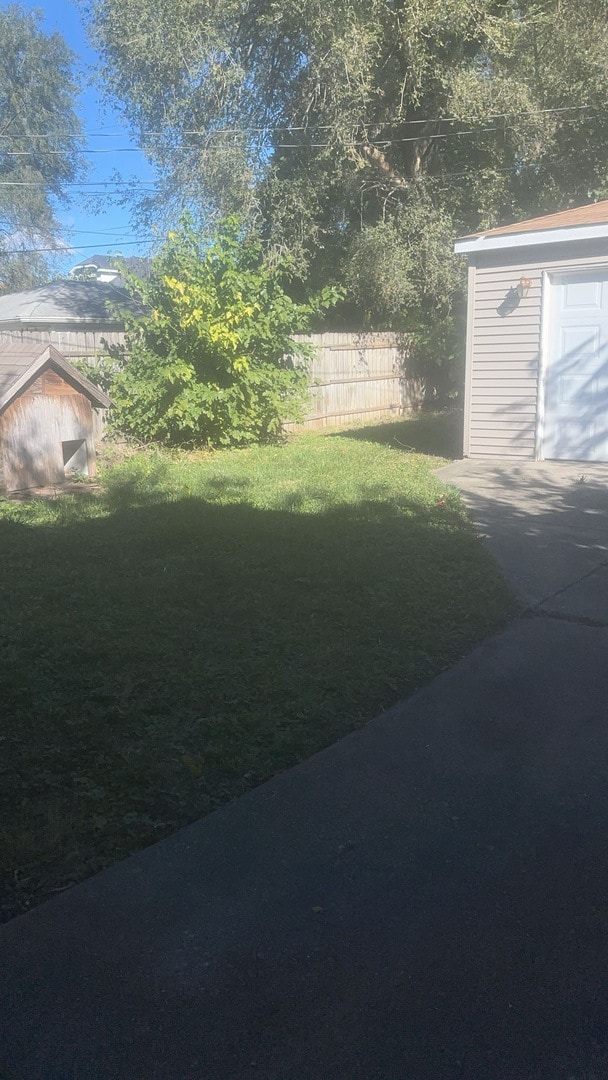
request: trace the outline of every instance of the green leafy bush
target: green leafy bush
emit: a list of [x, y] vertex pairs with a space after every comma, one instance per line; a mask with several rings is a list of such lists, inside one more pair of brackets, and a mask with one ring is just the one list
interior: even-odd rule
[[300, 419], [307, 393], [306, 347], [293, 341], [293, 334], [307, 329], [311, 318], [336, 302], [340, 294], [330, 287], [305, 304], [293, 301], [285, 290], [290, 267], [285, 260], [266, 261], [260, 240], [243, 234], [237, 219], [225, 219], [206, 245], [186, 215], [153, 261], [151, 277], [145, 282], [127, 275], [128, 288], [139, 301], [145, 314], [126, 314], [127, 346], [113, 352], [107, 366], [113, 407], [110, 420], [115, 429], [144, 441], [159, 441], [175, 445], [244, 445], [276, 438], [284, 421]]

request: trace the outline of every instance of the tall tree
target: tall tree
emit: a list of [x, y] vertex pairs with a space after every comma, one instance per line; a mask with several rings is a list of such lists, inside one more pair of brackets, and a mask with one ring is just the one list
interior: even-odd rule
[[0, 291], [8, 292], [38, 283], [48, 275], [48, 255], [43, 252], [32, 254], [33, 249], [59, 250], [61, 230], [55, 207], [65, 196], [65, 185], [77, 179], [82, 171], [78, 153], [82, 146], [82, 128], [74, 109], [77, 90], [72, 74], [73, 55], [59, 33], [46, 34], [41, 28], [41, 13], [28, 11], [18, 5], [9, 5], [0, 12]]
[[[546, 178], [537, 172], [549, 153], [568, 152], [568, 176], [560, 182], [574, 197], [605, 176], [600, 135], [606, 134], [604, 117], [541, 111], [554, 108], [588, 106], [590, 114], [604, 105], [608, 79], [608, 5], [605, 0], [584, 0], [575, 7], [556, 0], [334, 0], [331, 5], [314, 0], [215, 0], [90, 0], [93, 35], [106, 61], [104, 80], [140, 133], [149, 153], [178, 192], [218, 201], [241, 200], [261, 176], [305, 177], [307, 189], [316, 189], [313, 212], [326, 192], [335, 206], [337, 192], [349, 185], [360, 203], [378, 208], [390, 193], [407, 192], [409, 181], [467, 165], [471, 176], [499, 167], [519, 169], [515, 190], [525, 181], [526, 197], [538, 199]], [[505, 212], [511, 196], [494, 209], [484, 205], [481, 213]], [[590, 151], [589, 161], [581, 161], [580, 147]], [[469, 217], [480, 213], [469, 200]], [[484, 191], [489, 191], [488, 175], [482, 175]]]
[[603, 151], [608, 133], [608, 0], [581, 0], [575, 7], [560, 0], [331, 0], [113, 0], [90, 0], [89, 12], [94, 38], [105, 61], [104, 77], [161, 173], [164, 202], [230, 209], [246, 206], [259, 217], [269, 242], [291, 254], [301, 273], [322, 280], [338, 273], [350, 282], [351, 317], [414, 326], [422, 338], [433, 319], [450, 320], [459, 274], [450, 253], [453, 234], [584, 201], [608, 185], [608, 159]]

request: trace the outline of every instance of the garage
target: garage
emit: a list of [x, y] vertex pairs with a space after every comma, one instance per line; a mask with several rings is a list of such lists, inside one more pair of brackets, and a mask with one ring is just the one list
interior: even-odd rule
[[464, 456], [608, 462], [608, 200], [457, 239], [454, 250], [469, 257], [464, 434]]

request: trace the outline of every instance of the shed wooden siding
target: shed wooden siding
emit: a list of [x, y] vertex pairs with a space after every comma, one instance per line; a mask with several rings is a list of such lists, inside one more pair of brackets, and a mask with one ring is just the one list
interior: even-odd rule
[[[606, 240], [586, 244], [521, 248], [511, 251], [490, 252], [476, 256], [471, 276], [473, 287], [473, 326], [469, 330], [467, 346], [467, 420], [464, 443], [465, 456], [500, 456], [534, 459], [536, 450], [536, 434], [538, 414], [542, 316], [542, 273], [608, 268], [608, 256]], [[517, 286], [522, 275], [531, 281], [530, 291], [514, 311], [502, 318], [497, 311], [509, 290]]]
[[96, 470], [91, 401], [53, 369], [47, 369], [0, 415], [0, 484], [9, 492], [65, 483], [66, 477], [63, 448], [67, 442], [84, 442], [86, 469], [78, 469], [94, 477]]
[[[407, 351], [402, 338], [397, 333], [328, 333], [308, 336], [297, 339], [313, 346], [314, 354], [309, 362], [310, 390], [310, 403], [304, 426], [315, 428], [345, 424], [391, 412], [400, 413], [420, 402], [421, 390], [416, 380], [408, 378], [406, 368]], [[294, 428], [294, 424], [286, 424], [286, 428]]]
[[82, 328], [43, 325], [12, 326], [0, 325], [0, 341], [18, 344], [33, 342], [39, 342], [46, 345], [51, 344], [66, 358], [91, 358], [108, 354], [108, 346], [125, 344], [125, 335], [122, 329], [115, 327], [108, 328], [101, 325]]

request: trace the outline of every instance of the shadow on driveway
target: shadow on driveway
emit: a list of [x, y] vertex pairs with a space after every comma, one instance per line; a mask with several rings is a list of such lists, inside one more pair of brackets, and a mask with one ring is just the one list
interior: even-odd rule
[[553, 462], [498, 463], [494, 460], [467, 459], [438, 470], [438, 475], [460, 490], [473, 519], [517, 594], [529, 605], [560, 614], [608, 624], [608, 465]]

